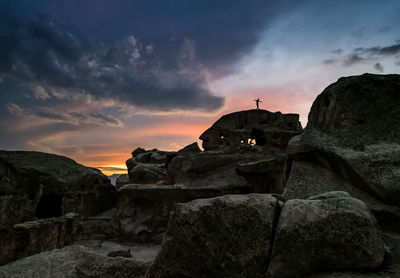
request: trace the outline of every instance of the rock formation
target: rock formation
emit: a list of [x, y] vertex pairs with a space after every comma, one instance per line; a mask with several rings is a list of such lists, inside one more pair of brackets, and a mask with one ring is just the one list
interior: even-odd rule
[[115, 205], [117, 198], [115, 189], [110, 183], [109, 179], [96, 169], [83, 166], [68, 158], [56, 155], [37, 152], [19, 151], [0, 151], [0, 227], [11, 227], [15, 224], [40, 218], [56, 217], [69, 212], [73, 212], [88, 216], [92, 216], [109, 209]]
[[233, 152], [255, 150], [264, 151], [271, 154], [276, 153], [282, 153], [286, 152], [288, 142], [292, 137], [301, 133], [302, 129], [298, 114], [283, 114], [279, 112], [273, 113], [266, 110], [258, 109], [251, 109], [253, 110], [242, 111], [224, 115], [199, 137], [204, 141], [202, 145], [205, 151], [214, 150], [235, 151]]
[[[320, 94], [312, 105], [307, 126], [302, 134], [293, 138], [289, 143], [288, 152], [294, 161], [291, 174], [284, 195], [288, 198], [305, 198], [325, 191], [336, 190], [344, 190], [365, 201], [370, 207], [382, 224], [396, 225], [400, 227], [400, 160], [400, 75], [381, 75], [365, 74], [360, 76], [341, 78], [335, 83], [329, 86]], [[396, 219], [395, 223], [390, 219]]]

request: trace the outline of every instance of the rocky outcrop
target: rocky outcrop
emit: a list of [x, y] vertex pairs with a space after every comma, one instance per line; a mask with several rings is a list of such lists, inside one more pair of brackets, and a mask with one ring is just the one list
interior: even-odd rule
[[336, 192], [314, 197], [309, 200], [294, 199], [286, 202], [280, 215], [275, 234], [274, 244], [267, 277], [306, 277], [311, 273], [323, 270], [356, 270], [375, 269], [380, 266], [383, 261], [385, 253], [384, 244], [376, 220], [362, 201], [350, 197], [345, 193]]
[[87, 278], [99, 277], [110, 278], [114, 277], [127, 278], [135, 277], [136, 278], [144, 277], [147, 267], [148, 269], [149, 263], [127, 258], [119, 257], [108, 257], [97, 254], [90, 248], [79, 246], [72, 246], [58, 249], [28, 257], [2, 267], [0, 267], [0, 278], [7, 278], [11, 277], [18, 278], [44, 277]]
[[178, 157], [180, 155], [182, 156], [196, 154], [201, 152], [201, 150], [196, 142], [193, 143], [188, 145], [183, 148], [177, 152]]
[[44, 219], [16, 224], [13, 228], [0, 230], [0, 260], [0, 265], [42, 252], [65, 246], [70, 244], [75, 241], [93, 238], [102, 239], [119, 236], [119, 222], [115, 219], [96, 217], [82, 217], [76, 214], [71, 213], [61, 217]]
[[[400, 120], [400, 75], [381, 75], [365, 74], [360, 76], [341, 78], [335, 83], [327, 87], [317, 98], [312, 105], [307, 126], [302, 134], [293, 138], [290, 142], [288, 149], [289, 154], [294, 160], [291, 177], [288, 182], [284, 195], [288, 197], [301, 197], [317, 193], [310, 188], [317, 188], [320, 192], [324, 190], [338, 190], [321, 183], [317, 184], [308, 178], [308, 185], [304, 186], [305, 180], [300, 179], [302, 168], [317, 167], [307, 172], [314, 172], [313, 176], [317, 180], [322, 181], [317, 175], [319, 168], [327, 169], [335, 181], [329, 180], [329, 184], [336, 184], [340, 177], [350, 187], [368, 197], [356, 196], [369, 203], [374, 203], [373, 211], [378, 218], [384, 220], [389, 217], [396, 217], [399, 223], [398, 210], [400, 202], [400, 129], [398, 128]], [[301, 191], [302, 196], [293, 193]], [[298, 190], [300, 186], [303, 190]]]
[[287, 145], [291, 137], [300, 134], [302, 130], [298, 114], [283, 114], [280, 112], [273, 113], [266, 110], [257, 109], [241, 111], [225, 115], [216, 122], [199, 137], [203, 141], [202, 145], [205, 151], [213, 150], [234, 151], [246, 152], [251, 151], [262, 151], [273, 154], [286, 152]]
[[117, 189], [121, 187], [126, 184], [129, 184], [130, 183], [129, 179], [129, 175], [127, 174], [121, 174], [116, 180], [116, 187]]
[[227, 195], [215, 198], [195, 200], [184, 204], [178, 204], [171, 215], [167, 230], [159, 253], [146, 275], [147, 278], [166, 277], [308, 277], [320, 271], [342, 271], [375, 270], [381, 266], [386, 254], [386, 248], [376, 220], [363, 202], [350, 196], [347, 192], [334, 191], [312, 197], [307, 200], [296, 199], [283, 202], [269, 194]]
[[259, 154], [241, 154], [213, 152], [203, 152], [201, 153], [189, 156], [178, 156], [172, 159], [168, 168], [168, 174], [172, 182], [178, 185], [193, 188], [230, 188], [234, 187], [241, 188], [252, 188], [252, 185], [242, 176], [235, 171], [239, 164], [250, 163], [272, 158], [272, 156]]
[[171, 217], [166, 235], [160, 252], [146, 275], [147, 278], [168, 277], [264, 277], [270, 249], [274, 223], [279, 207], [278, 201], [274, 197], [267, 195], [249, 194], [251, 195], [228, 195], [216, 198], [197, 200], [184, 204], [177, 205]]
[[270, 157], [270, 158], [248, 163], [241, 164], [240, 163], [236, 169], [237, 174], [243, 176], [252, 186], [253, 192], [258, 193], [276, 193], [280, 194], [283, 192], [286, 181], [286, 163], [287, 159], [286, 155], [279, 155]]
[[171, 212], [174, 208], [175, 204], [188, 202], [197, 199], [215, 197], [227, 194], [232, 194], [249, 193], [239, 188], [224, 189], [212, 188], [182, 188], [170, 185], [142, 185], [128, 184], [118, 190], [120, 198], [118, 206], [120, 210], [119, 218], [121, 222], [122, 233], [121, 237], [127, 240], [138, 242], [148, 242], [161, 243], [162, 237], [166, 229]]
[[9, 227], [17, 223], [42, 218], [60, 216], [65, 213], [74, 212], [89, 216], [95, 215], [114, 206], [116, 199], [116, 190], [110, 183], [109, 179], [96, 169], [83, 166], [68, 158], [52, 154], [24, 151], [0, 151], [0, 226]]
[[154, 149], [149, 151], [145, 151], [144, 149], [139, 148], [132, 152], [133, 157], [127, 160], [126, 163], [128, 170], [129, 179], [130, 183], [143, 184], [153, 184], [157, 183], [160, 184], [167, 183], [167, 168], [170, 161], [175, 155], [176, 157], [176, 152], [169, 152], [161, 151]]

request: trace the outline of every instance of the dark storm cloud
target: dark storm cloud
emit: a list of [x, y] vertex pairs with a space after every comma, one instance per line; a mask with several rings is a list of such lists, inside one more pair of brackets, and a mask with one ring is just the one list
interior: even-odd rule
[[[354, 48], [349, 54], [345, 54], [342, 49], [338, 49], [332, 50], [332, 53], [336, 54], [336, 58], [327, 59], [322, 62], [327, 65], [336, 63], [341, 62], [343, 66], [349, 66], [363, 62], [369, 62], [379, 60], [386, 57], [394, 57], [394, 59], [398, 59], [400, 52], [400, 42], [397, 41], [395, 44], [383, 47], [379, 46], [366, 48], [362, 47]], [[375, 69], [381, 72], [383, 71], [383, 67], [381, 63], [377, 62], [373, 65]]]
[[[167, 64], [161, 59], [153, 56], [148, 45], [142, 44], [132, 34], [118, 40], [102, 44], [91, 43], [76, 33], [61, 27], [46, 17], [40, 17], [27, 21], [20, 18], [15, 18], [2, 14], [0, 21], [0, 78], [14, 78], [30, 84], [47, 86], [55, 90], [62, 89], [67, 91], [84, 93], [121, 100], [142, 108], [153, 110], [196, 109], [210, 111], [220, 108], [223, 103], [223, 99], [212, 95], [207, 86], [205, 70], [201, 63], [197, 60], [195, 46], [188, 39], [182, 40], [174, 64]], [[35, 92], [35, 98], [47, 99], [46, 95]]]

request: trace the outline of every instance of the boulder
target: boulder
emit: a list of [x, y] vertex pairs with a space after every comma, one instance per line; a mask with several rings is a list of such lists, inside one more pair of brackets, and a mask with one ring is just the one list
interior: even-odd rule
[[83, 166], [68, 158], [52, 154], [27, 151], [0, 151], [0, 222], [3, 227], [12, 227], [14, 224], [39, 218], [56, 217], [68, 212], [74, 212], [89, 216], [95, 215], [114, 206], [116, 199], [116, 192], [109, 179], [96, 169]]
[[303, 133], [291, 140], [288, 150], [290, 155], [296, 160], [304, 160], [314, 162], [334, 171], [339, 175], [358, 187], [388, 204], [400, 205], [400, 131], [398, 124], [400, 120], [400, 75], [381, 75], [365, 74], [360, 76], [341, 78], [335, 83], [327, 87], [315, 100], [310, 111], [308, 124]]
[[118, 277], [122, 278], [135, 277], [139, 278], [144, 276], [149, 263], [121, 257], [108, 257], [95, 254], [91, 248], [80, 246], [71, 246], [37, 254], [0, 267], [0, 278], [7, 278], [11, 277], [16, 278], [47, 277], [84, 278], [102, 277], [107, 278]]
[[303, 161], [294, 161], [291, 170], [289, 179], [284, 190], [283, 196], [287, 199], [305, 199], [317, 194], [322, 194], [331, 191], [345, 191], [353, 197], [364, 201], [377, 219], [382, 229], [400, 231], [400, 207], [386, 204], [381, 200], [378, 199], [359, 188], [340, 176], [332, 170], [327, 169], [320, 165], [315, 163]]
[[227, 194], [234, 194], [249, 193], [239, 188], [224, 189], [212, 188], [182, 188], [171, 185], [143, 185], [129, 184], [120, 188], [118, 191], [120, 197], [118, 205], [120, 212], [120, 217], [122, 233], [121, 237], [125, 240], [129, 240], [135, 242], [146, 242], [161, 243], [163, 233], [165, 232], [170, 214], [176, 203], [185, 203], [197, 199], [215, 197]]
[[116, 187], [117, 189], [121, 187], [126, 184], [129, 184], [130, 183], [129, 179], [129, 175], [127, 174], [123, 174], [119, 176], [116, 180]]
[[286, 202], [282, 209], [276, 229], [271, 258], [269, 265], [267, 277], [308, 277], [311, 273], [323, 270], [366, 270], [375, 269], [382, 264], [385, 253], [384, 243], [377, 222], [365, 204], [360, 200], [349, 197], [340, 197], [348, 194], [335, 192], [312, 198], [308, 200], [293, 199]]
[[148, 184], [161, 183], [165, 180], [167, 175], [167, 171], [164, 167], [160, 167], [156, 165], [152, 164], [140, 164], [132, 168], [129, 172], [129, 179], [130, 183], [143, 184]]
[[253, 187], [253, 192], [260, 193], [276, 193], [280, 194], [283, 192], [286, 182], [286, 167], [287, 155], [277, 155], [275, 156], [271, 156], [270, 158], [248, 163], [239, 164], [236, 170], [237, 174], [244, 177]]
[[283, 114], [280, 112], [273, 113], [266, 110], [258, 109], [241, 111], [228, 114], [223, 116], [201, 135], [200, 138], [203, 141], [202, 146], [205, 151], [213, 150], [234, 151], [240, 151], [245, 152], [257, 150], [269, 153], [282, 153], [286, 152], [287, 145], [291, 137], [300, 134], [302, 130], [298, 114]]
[[163, 277], [253, 277], [264, 277], [268, 261], [275, 222], [279, 211], [278, 201], [270, 195], [251, 194], [247, 195], [227, 195], [215, 198], [195, 200], [191, 202], [177, 205], [171, 216], [160, 252], [146, 274], [146, 278]]
[[154, 149], [149, 151], [145, 151], [144, 149], [139, 148], [132, 152], [132, 157], [126, 161], [130, 183], [144, 184], [161, 183], [167, 183], [167, 168], [169, 163], [174, 156], [176, 156], [176, 152], [171, 152], [161, 151]]
[[[327, 87], [317, 98], [312, 105], [307, 126], [302, 134], [291, 139], [287, 150], [293, 161], [293, 172], [304, 166], [303, 161], [329, 170], [341, 178], [351, 187], [361, 190], [366, 197], [361, 199], [369, 203], [368, 199], [373, 199], [382, 204], [381, 208], [385, 205], [393, 207], [400, 207], [400, 129], [398, 128], [400, 120], [400, 75], [385, 75], [363, 74], [364, 75], [341, 78], [335, 83]], [[292, 193], [298, 191], [298, 185], [306, 182], [294, 178], [295, 173], [290, 176], [286, 191], [293, 197], [302, 198]], [[398, 208], [390, 208], [382, 213], [384, 219], [389, 214], [393, 216], [398, 212]], [[328, 191], [337, 190], [326, 185], [309, 183], [307, 186], [321, 189], [326, 186]]]
[[122, 250], [117, 250], [108, 252], [107, 256], [110, 257], [121, 257], [130, 258], [132, 257], [129, 247], [128, 249]]
[[177, 155], [187, 155], [196, 154], [201, 152], [201, 149], [199, 147], [197, 142], [195, 142], [191, 144], [186, 146], [177, 152]]

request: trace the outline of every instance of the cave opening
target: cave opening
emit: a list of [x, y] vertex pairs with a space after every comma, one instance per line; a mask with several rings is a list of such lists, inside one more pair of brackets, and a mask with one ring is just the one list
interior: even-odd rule
[[263, 131], [259, 129], [253, 128], [251, 132], [249, 140], [250, 139], [254, 139], [255, 143], [255, 145], [259, 146], [263, 146], [266, 145], [267, 141], [266, 137], [265, 136]]
[[45, 218], [58, 217], [62, 215], [62, 196], [53, 193], [49, 193], [42, 196], [36, 208], [35, 216], [38, 218]]

